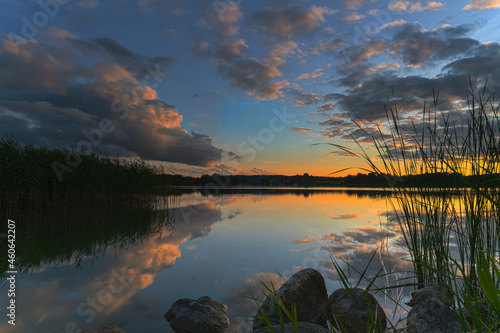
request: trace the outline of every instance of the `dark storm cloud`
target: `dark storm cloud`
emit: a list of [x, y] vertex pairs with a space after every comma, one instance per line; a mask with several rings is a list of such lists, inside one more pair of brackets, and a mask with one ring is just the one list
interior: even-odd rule
[[340, 85], [348, 87], [352, 87], [357, 85], [366, 78], [366, 72], [370, 67], [371, 64], [366, 63], [362, 64], [361, 64], [350, 70], [348, 75], [341, 78], [334, 82], [339, 84]]
[[274, 99], [278, 97], [282, 88], [287, 86], [287, 82], [276, 82], [272, 80], [281, 75], [275, 66], [271, 66], [263, 64], [254, 58], [243, 58], [232, 62], [227, 65], [223, 65], [219, 67], [219, 72], [226, 78], [231, 80], [232, 86], [238, 87], [244, 90], [249, 96], [253, 96], [257, 99], [263, 100], [268, 99]]
[[452, 62], [443, 67], [443, 71], [447, 74], [452, 73], [469, 74], [480, 79], [485, 80], [485, 78], [489, 78], [489, 83], [498, 86], [500, 82], [500, 44], [496, 43], [490, 43], [479, 46], [476, 50], [474, 56], [460, 59]]
[[321, 102], [321, 96], [319, 96], [313, 93], [301, 93], [294, 96], [295, 101], [296, 99], [295, 105], [297, 106], [304, 105], [317, 104], [320, 100]]
[[[4, 39], [0, 51], [0, 129], [2, 133], [10, 133], [17, 137], [27, 140], [54, 146], [64, 145], [73, 147], [83, 141], [88, 141], [99, 151], [113, 153], [119, 152], [123, 155], [137, 155], [145, 159], [184, 163], [199, 166], [211, 166], [222, 158], [222, 150], [214, 146], [212, 140], [205, 135], [188, 132], [181, 127], [182, 117], [174, 106], [158, 99], [156, 91], [143, 84], [159, 84], [166, 75], [163, 69], [174, 61], [170, 57], [143, 57], [131, 51], [116, 41], [108, 38], [97, 38], [82, 41], [73, 37], [59, 41], [58, 46], [40, 41], [19, 45], [19, 52], [13, 56], [8, 41]], [[103, 119], [109, 119], [110, 133], [104, 133], [100, 128]], [[75, 54], [67, 51], [73, 45], [80, 45]], [[92, 68], [88, 67], [88, 58], [92, 60]]]
[[480, 44], [477, 40], [466, 37], [457, 37], [458, 33], [466, 34], [469, 30], [469, 26], [464, 26], [453, 28], [447, 27], [430, 31], [422, 29], [421, 25], [417, 23], [407, 24], [397, 27], [398, 32], [394, 35], [392, 40], [393, 44], [392, 49], [408, 64], [414, 66], [419, 66], [427, 63], [432, 64], [436, 61], [452, 58], [465, 55]]
[[289, 39], [293, 36], [299, 36], [309, 32], [315, 31], [319, 26], [319, 22], [323, 20], [323, 13], [315, 9], [316, 7], [310, 9], [294, 6], [283, 8], [269, 7], [256, 11], [249, 17], [248, 22], [251, 26], [259, 28], [282, 38]]
[[238, 6], [234, 4], [227, 4], [222, 11], [217, 11], [214, 6], [202, 5], [204, 14], [196, 24], [205, 27], [209, 27], [213, 37], [209, 43], [200, 36], [207, 35], [206, 30], [195, 36], [196, 42], [192, 45], [192, 49], [195, 54], [203, 58], [212, 58], [218, 67], [218, 71], [222, 76], [230, 81], [230, 86], [242, 89], [249, 96], [259, 100], [272, 100], [284, 95], [284, 89], [289, 88], [289, 82], [285, 80], [279, 80], [282, 74], [277, 68], [286, 64], [285, 57], [297, 51], [297, 43], [291, 40], [291, 36], [302, 35], [312, 33], [320, 26], [319, 22], [324, 21], [324, 15], [332, 15], [336, 12], [325, 7], [312, 6], [308, 9], [295, 6], [286, 6], [286, 8], [270, 7], [259, 10], [250, 15], [246, 22], [256, 29], [263, 30], [266, 40], [270, 40], [272, 35], [274, 42], [271, 46], [268, 54], [263, 57], [263, 61], [250, 56], [250, 48], [245, 40], [236, 37], [239, 33], [239, 24], [243, 15]]
[[324, 95], [322, 100], [323, 102], [327, 102], [333, 100], [337, 100], [343, 98], [345, 95], [337, 93], [329, 93], [325, 95]]
[[318, 110], [323, 111], [329, 111], [334, 109], [335, 103], [331, 102], [327, 103], [319, 107], [318, 106]]
[[146, 69], [147, 66], [158, 65], [165, 69], [174, 63], [175, 63], [175, 59], [168, 57], [148, 57], [142, 56], [130, 50], [112, 38], [107, 38], [99, 37], [97, 38], [91, 38], [87, 40], [75, 39], [70, 39], [73, 44], [86, 56], [93, 56], [98, 55], [104, 59], [115, 62], [132, 72], [136, 74], [139, 79], [141, 79], [147, 74]]
[[[445, 41], [435, 39], [436, 47], [431, 50], [412, 53], [413, 46], [404, 50], [403, 44], [399, 44], [395, 46], [401, 53], [402, 58], [409, 60], [410, 64], [419, 64], [439, 59], [452, 61], [444, 65], [440, 74], [433, 78], [424, 77], [415, 75], [400, 77], [387, 73], [383, 75], [377, 74], [363, 77], [363, 73], [367, 67], [365, 63], [360, 64], [352, 68], [342, 70], [349, 75], [339, 78], [339, 82], [351, 87], [344, 96], [332, 95], [337, 98], [337, 104], [343, 109], [350, 112], [352, 116], [358, 116], [362, 119], [369, 120], [379, 120], [385, 118], [384, 104], [395, 100], [401, 112], [423, 109], [424, 101], [431, 102], [434, 91], [440, 92], [439, 107], [445, 110], [453, 108], [453, 100], [464, 99], [466, 90], [469, 86], [469, 76], [484, 83], [487, 78], [493, 88], [498, 85], [500, 62], [500, 45], [496, 43], [479, 44], [477, 41], [466, 38], [452, 38]], [[406, 27], [401, 31], [406, 31], [405, 36], [411, 35], [410, 31], [420, 36], [424, 33], [416, 30], [414, 26], [409, 26], [410, 30]], [[432, 43], [424, 43], [423, 49]], [[432, 39], [428, 36], [422, 38]], [[401, 35], [394, 39], [402, 38]]]
[[[438, 109], [446, 111], [466, 106], [463, 102], [467, 96], [466, 90], [470, 88], [469, 74], [472, 80], [473, 88], [483, 85], [488, 81], [488, 94], [500, 89], [500, 44], [494, 42], [482, 43], [466, 35], [472, 32], [473, 27], [466, 25], [455, 27], [443, 26], [433, 30], [424, 30], [419, 23], [403, 23], [386, 27], [383, 31], [388, 33], [384, 40], [370, 40], [357, 45], [350, 45], [333, 55], [335, 58], [345, 57], [346, 62], [335, 66], [339, 76], [329, 82], [337, 86], [341, 85], [348, 88], [344, 93], [328, 93], [321, 98], [323, 102], [332, 100], [335, 104], [324, 104], [319, 110], [333, 110], [337, 112], [330, 118], [318, 124], [327, 128], [319, 131], [325, 136], [347, 139], [355, 138], [361, 142], [369, 142], [369, 134], [379, 135], [373, 126], [363, 131], [357, 128], [350, 119], [355, 119], [369, 124], [382, 123], [386, 120], [386, 108], [393, 107], [395, 103], [402, 120], [402, 126], [410, 125], [413, 120], [418, 128], [419, 118], [418, 114], [412, 118], [405, 119], [408, 112], [417, 112], [432, 105], [434, 93], [439, 93]], [[311, 92], [302, 92], [294, 97], [296, 106], [318, 103], [318, 95]], [[442, 70], [433, 77], [411, 75], [413, 68], [434, 68]], [[376, 56], [393, 58], [395, 61], [381, 63], [375, 67], [370, 61]], [[464, 117], [452, 117], [456, 128], [460, 128]], [[402, 71], [408, 72], [407, 76], [396, 76]], [[345, 116], [338, 116], [342, 111]]]
[[365, 42], [358, 46], [350, 46], [346, 48], [344, 52], [337, 53], [337, 57], [346, 58], [346, 62], [337, 66], [337, 69], [342, 73], [346, 73], [356, 66], [367, 60], [371, 57], [377, 54], [382, 54], [388, 52], [390, 49], [391, 45], [389, 42], [381, 40], [371, 41]]
[[[237, 38], [239, 31], [239, 22], [243, 15], [238, 6], [229, 4], [223, 10], [218, 12], [216, 8], [210, 4], [202, 4], [202, 17], [196, 22], [194, 31], [199, 26], [204, 27], [194, 37], [195, 41], [191, 47], [193, 53], [201, 58], [210, 59], [217, 65], [218, 71], [222, 76], [230, 81], [230, 86], [242, 89], [247, 95], [259, 100], [275, 99], [282, 94], [282, 90], [288, 86], [288, 81], [275, 81], [282, 75], [274, 63], [264, 63], [253, 57], [249, 57], [250, 49], [245, 40]], [[204, 41], [202, 37], [208, 34], [212, 35], [211, 42]], [[273, 55], [272, 59], [280, 59]]]
[[344, 109], [364, 120], [376, 120], [385, 119], [385, 113], [384, 104], [389, 106], [394, 97], [399, 110], [403, 112], [422, 109], [424, 105], [424, 101], [432, 98], [433, 89], [441, 92], [440, 97], [440, 106], [445, 109], [450, 107], [450, 103], [453, 99], [462, 98], [468, 83], [467, 76], [451, 75], [435, 78], [426, 78], [418, 76], [395, 77], [383, 76], [377, 75], [365, 81], [360, 87], [351, 90], [349, 94], [337, 103]]

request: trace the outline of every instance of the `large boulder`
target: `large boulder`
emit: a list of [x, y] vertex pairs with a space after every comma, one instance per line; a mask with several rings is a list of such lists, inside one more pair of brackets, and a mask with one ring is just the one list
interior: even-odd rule
[[330, 318], [332, 325], [343, 332], [344, 330], [348, 333], [382, 332], [386, 329], [387, 323], [387, 319], [383, 309], [373, 295], [360, 288], [353, 288], [348, 290], [343, 288], [335, 291], [329, 296], [328, 314]]
[[429, 286], [410, 292], [411, 300], [404, 303], [412, 307], [413, 307], [417, 304], [425, 301], [430, 298], [436, 298], [442, 302], [446, 306], [450, 307], [452, 302], [452, 296], [450, 291], [448, 288], [444, 287]]
[[[322, 326], [315, 324], [307, 322], [297, 322], [297, 331], [300, 333], [331, 333], [328, 329]], [[284, 329], [283, 333], [295, 333], [295, 331], [292, 323], [287, 323], [284, 325]], [[250, 333], [266, 333], [270, 331], [267, 327], [255, 330]], [[280, 325], [276, 325], [272, 327], [273, 332], [280, 332]]]
[[171, 326], [174, 331], [178, 333], [217, 333], [224, 332], [230, 324], [227, 315], [227, 306], [213, 300], [207, 296], [203, 296], [196, 300], [187, 298], [177, 300], [166, 313], [164, 316]]
[[[277, 297], [281, 300], [287, 309], [291, 311], [293, 303], [296, 305], [298, 322], [309, 322], [326, 327], [326, 308], [328, 301], [328, 296], [324, 279], [320, 272], [314, 269], [308, 268], [295, 273], [276, 292]], [[260, 306], [261, 310], [258, 310], [255, 316], [262, 318], [261, 309], [264, 313], [264, 315], [270, 319], [271, 323], [276, 322], [280, 316], [276, 313], [280, 307], [278, 306], [274, 297], [268, 296]], [[266, 326], [265, 322], [255, 319], [252, 329], [256, 330]], [[282, 311], [285, 324], [291, 321]]]
[[111, 324], [107, 324], [97, 328], [93, 328], [81, 330], [79, 330], [73, 333], [125, 333], [125, 332], [116, 326]]
[[417, 304], [412, 308], [407, 317], [407, 333], [456, 333], [460, 332], [456, 313], [453, 311], [445, 304], [437, 298], [431, 297]]

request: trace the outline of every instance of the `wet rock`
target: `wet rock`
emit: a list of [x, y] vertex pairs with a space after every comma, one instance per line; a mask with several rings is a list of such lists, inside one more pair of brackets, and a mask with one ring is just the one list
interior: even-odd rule
[[229, 320], [227, 316], [227, 306], [213, 300], [207, 296], [203, 296], [196, 300], [187, 298], [177, 300], [171, 307], [164, 316], [171, 326], [174, 331], [178, 333], [215, 333], [224, 332], [229, 325]]
[[[307, 322], [297, 322], [297, 331], [300, 333], [331, 333], [328, 329], [322, 326], [315, 324]], [[284, 333], [295, 333], [292, 323], [288, 323], [284, 325]], [[260, 333], [269, 332], [268, 327], [253, 331], [250, 333]], [[272, 326], [273, 332], [280, 332], [280, 325], [275, 325], [277, 326]]]
[[448, 307], [451, 307], [452, 298], [450, 290], [448, 288], [444, 287], [429, 286], [410, 292], [410, 296], [412, 296], [411, 300], [404, 303], [412, 307], [419, 303], [421, 303], [432, 297], [436, 298]]
[[328, 313], [334, 326], [338, 329], [344, 328], [348, 333], [383, 332], [387, 325], [387, 319], [384, 311], [376, 299], [370, 293], [366, 293], [363, 297], [364, 290], [360, 288], [356, 288], [350, 289], [350, 294], [347, 289], [342, 288], [337, 290], [331, 294], [329, 298]]
[[[328, 296], [324, 279], [322, 275], [316, 269], [307, 268], [296, 273], [279, 288], [276, 293], [288, 310], [292, 310], [292, 304], [295, 304], [297, 311], [297, 317], [299, 322], [309, 322], [326, 327], [326, 308], [328, 301]], [[278, 309], [278, 305], [273, 297], [267, 297], [261, 307], [266, 317], [270, 318], [273, 323], [273, 319], [278, 320], [279, 316], [270, 309]], [[253, 325], [254, 330], [267, 326], [264, 322], [255, 321]], [[285, 323], [290, 322], [289, 318], [283, 313]], [[257, 311], [256, 316], [262, 316], [261, 312]], [[271, 308], [268, 307], [263, 304], [268, 304]]]
[[79, 330], [73, 333], [125, 333], [125, 332], [116, 326], [111, 324], [107, 324], [96, 328], [92, 328], [83, 330]]
[[437, 298], [431, 297], [417, 304], [412, 308], [407, 317], [407, 333], [456, 333], [460, 332], [458, 324], [458, 319], [454, 311], [453, 311], [445, 304]]

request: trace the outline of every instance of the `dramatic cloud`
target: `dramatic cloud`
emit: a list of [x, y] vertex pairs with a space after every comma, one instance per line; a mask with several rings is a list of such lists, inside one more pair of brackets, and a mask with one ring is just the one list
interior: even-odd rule
[[[158, 85], [167, 75], [166, 68], [175, 61], [168, 57], [143, 57], [131, 51], [113, 39], [99, 38], [85, 40], [70, 37], [59, 40], [58, 46], [43, 42], [29, 42], [18, 46], [18, 53], [14, 54], [8, 40], [4, 39], [0, 48], [0, 86], [2, 90], [0, 94], [0, 132], [10, 133], [21, 139], [57, 146], [62, 142], [69, 146], [77, 146], [84, 141], [86, 151], [98, 150], [104, 152], [138, 156], [145, 159], [184, 163], [202, 166], [213, 165], [222, 158], [222, 151], [214, 146], [212, 141], [208, 136], [187, 131], [181, 127], [182, 117], [174, 106], [158, 99], [156, 91], [149, 87]], [[69, 43], [76, 46], [75, 52], [65, 51]]]
[[309, 9], [305, 9], [301, 7], [294, 6], [285, 8], [268, 7], [257, 11], [250, 16], [248, 21], [251, 26], [259, 28], [281, 38], [290, 39], [294, 36], [301, 36], [307, 33], [313, 32], [318, 29], [319, 23], [325, 20], [324, 15], [334, 15], [337, 12], [324, 7], [313, 6]]
[[339, 48], [345, 44], [345, 41], [340, 39], [330, 39], [330, 40], [317, 44], [313, 50], [315, 50], [311, 53], [318, 53], [318, 51], [326, 51], [327, 54], [330, 53], [337, 51]]
[[454, 34], [454, 31], [448, 31], [449, 28], [444, 28], [432, 31], [423, 30], [419, 24], [407, 24], [400, 27], [398, 32], [394, 35], [392, 47], [393, 53], [399, 56], [409, 65], [415, 67], [420, 67], [427, 64], [432, 64], [437, 61], [453, 58], [465, 55], [480, 44], [477, 40], [466, 37], [449, 37], [448, 34]]
[[343, 18], [343, 20], [350, 22], [358, 21], [364, 18], [365, 16], [357, 13], [353, 13]]
[[296, 106], [300, 106], [305, 105], [314, 104], [318, 103], [321, 99], [321, 97], [313, 93], [303, 93], [296, 95], [294, 98], [296, 101], [294, 105]]
[[218, 67], [218, 71], [222, 76], [230, 81], [230, 85], [241, 89], [246, 92], [247, 96], [260, 100], [271, 100], [280, 97], [283, 89], [290, 85], [286, 80], [276, 81], [282, 75], [277, 67], [286, 63], [281, 57], [286, 55], [293, 51], [298, 45], [291, 41], [284, 41], [271, 50], [269, 55], [264, 60], [268, 63], [263, 63], [256, 58], [248, 56], [249, 48], [246, 41], [235, 37], [239, 32], [239, 22], [243, 15], [238, 6], [234, 4], [225, 6], [223, 12], [218, 12], [215, 6], [205, 6], [201, 20], [197, 23], [204, 27], [209, 26], [212, 30], [215, 39], [213, 43], [202, 41], [196, 42], [192, 47], [193, 52], [202, 58], [213, 58]]
[[381, 54], [387, 52], [390, 48], [391, 45], [385, 41], [371, 41], [363, 43], [359, 46], [351, 46], [346, 49], [344, 55], [348, 55], [347, 63], [337, 65], [337, 68], [342, 71], [346, 72], [350, 70], [364, 61], [377, 54]]
[[396, 63], [383, 63], [376, 66], [370, 68], [365, 71], [366, 76], [367, 75], [371, 75], [379, 71], [384, 70], [396, 70], [400, 68], [400, 65]]
[[319, 107], [318, 106], [318, 110], [323, 111], [329, 111], [334, 109], [335, 103], [331, 102], [327, 103]]
[[500, 8], [500, 0], [472, 0], [468, 5], [463, 8], [463, 10], [471, 10], [475, 9], [479, 10], [483, 10], [495, 8]]
[[277, 43], [274, 46], [270, 51], [268, 55], [264, 57], [265, 62], [269, 65], [274, 66], [282, 66], [286, 64], [286, 62], [283, 58], [288, 56], [292, 54], [297, 50], [298, 44], [291, 40], [285, 40]]
[[314, 79], [323, 76], [324, 74], [322, 71], [322, 69], [316, 69], [316, 70], [310, 73], [304, 73], [299, 76], [296, 80], [309, 79]]
[[406, 1], [396, 1], [389, 4], [388, 8], [392, 11], [406, 11], [410, 13], [417, 12], [421, 12], [427, 10], [439, 10], [444, 9], [446, 3], [431, 1], [427, 1], [426, 5], [424, 2], [418, 1], [414, 2]]
[[389, 23], [387, 23], [381, 26], [380, 29], [381, 30], [388, 28], [399, 26], [407, 24], [407, 21], [403, 20], [405, 19], [401, 19], [397, 21], [393, 21]]

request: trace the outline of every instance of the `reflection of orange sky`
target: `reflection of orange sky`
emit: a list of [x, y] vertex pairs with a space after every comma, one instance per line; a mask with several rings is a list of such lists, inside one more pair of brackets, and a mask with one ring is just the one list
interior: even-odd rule
[[[124, 271], [128, 277], [133, 277], [130, 281], [128, 285], [124, 286], [123, 290], [118, 293], [113, 295], [113, 300], [110, 304], [105, 306], [103, 312], [105, 314], [111, 314], [126, 303], [137, 291], [145, 288], [152, 284], [156, 274], [174, 265], [176, 260], [181, 257], [181, 252], [178, 247], [189, 238], [175, 239], [170, 243], [165, 243], [169, 237], [159, 239], [150, 239], [148, 243], [134, 251], [129, 251], [122, 254], [120, 260], [103, 274], [98, 276], [87, 285], [85, 292], [89, 295], [98, 295], [99, 291], [105, 289], [109, 289], [109, 285], [110, 281], [116, 280], [116, 273], [122, 274]], [[115, 288], [121, 286], [117, 281]]]

